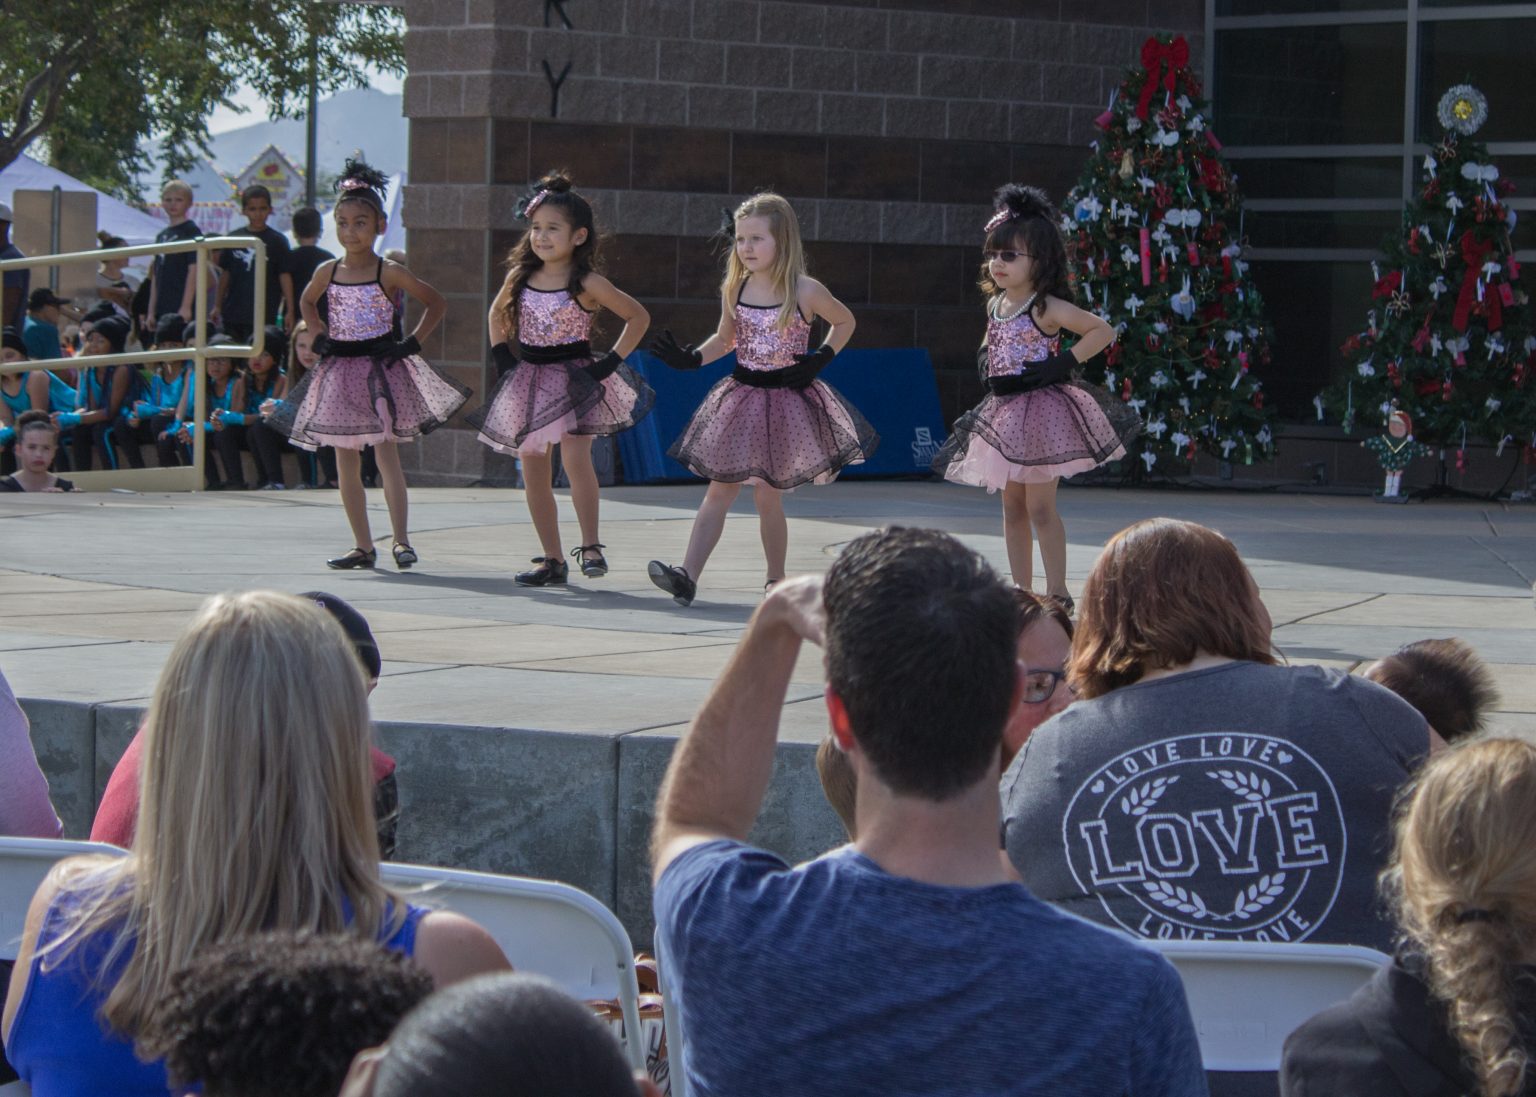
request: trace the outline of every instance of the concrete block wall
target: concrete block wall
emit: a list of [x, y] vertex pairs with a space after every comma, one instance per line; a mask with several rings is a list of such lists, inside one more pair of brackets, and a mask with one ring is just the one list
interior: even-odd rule
[[[653, 733], [616, 736], [382, 721], [375, 726], [381, 748], [396, 757], [401, 816], [396, 860], [558, 880], [582, 888], [616, 911], [638, 948], [649, 948], [652, 929], [648, 843], [656, 795], [676, 738]], [[143, 718], [141, 706], [22, 698], [35, 747], [68, 838], [86, 838], [108, 778]], [[786, 741], [779, 746], [775, 773], [753, 841], [797, 864], [843, 842], [841, 825], [823, 798], [814, 767], [814, 744]]]
[[[1197, 57], [1204, 11], [1200, 0], [1086, 0], [847, 0], [831, 3], [755, 0], [411, 0], [407, 5], [405, 112], [411, 123], [410, 173], [404, 207], [411, 266], [450, 298], [450, 318], [424, 349], [480, 395], [491, 383], [483, 316], [502, 275], [501, 261], [519, 235], [513, 209], [529, 180], [552, 167], [567, 167], [594, 200], [609, 240], [608, 273], [651, 310], [654, 324], [699, 340], [717, 321], [720, 260], [711, 236], [725, 208], [757, 189], [776, 188], [794, 203], [807, 239], [811, 270], [856, 311], [856, 347], [927, 347], [935, 360], [946, 415], [953, 416], [978, 395], [973, 362], [983, 323], [975, 282], [989, 194], [1006, 179], [1032, 180], [1060, 198], [1074, 181], [1111, 88], [1151, 31], [1170, 28], [1191, 35]], [[429, 439], [405, 456], [416, 480], [495, 479], [486, 454]]]

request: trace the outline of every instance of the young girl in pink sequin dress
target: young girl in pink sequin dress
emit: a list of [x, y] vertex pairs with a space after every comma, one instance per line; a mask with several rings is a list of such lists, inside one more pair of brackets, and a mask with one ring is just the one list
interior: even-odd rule
[[[470, 391], [420, 358], [420, 340], [438, 326], [446, 310], [444, 297], [401, 265], [377, 257], [373, 246], [385, 227], [384, 177], [366, 165], [349, 160], [338, 188], [340, 195], [334, 213], [344, 256], [321, 265], [302, 294], [300, 308], [320, 359], [267, 420], [306, 450], [335, 446], [340, 494], [356, 544], [351, 551], [326, 563], [336, 569], [371, 568], [377, 557], [367, 513], [360, 467], [363, 447], [374, 445], [393, 533], [393, 555], [397, 568], [408, 569], [419, 559], [409, 542], [407, 489], [396, 445], [441, 426], [466, 402]], [[425, 311], [413, 334], [404, 340], [395, 339], [393, 295], [402, 290], [421, 304]]]
[[[531, 560], [537, 566], [514, 577], [521, 586], [565, 584], [569, 569], [563, 556], [553, 484], [553, 446], [559, 442], [583, 543], [571, 551], [586, 578], [598, 578], [609, 570], [598, 535], [599, 486], [591, 455], [594, 436], [618, 434], [643, 418], [653, 406], [655, 393], [622, 359], [636, 348], [649, 324], [648, 311], [597, 271], [599, 240], [591, 207], [562, 172], [550, 173], [536, 183], [518, 211], [529, 227], [509, 255], [507, 277], [489, 312], [490, 341], [501, 379], [487, 403], [467, 418], [487, 446], [522, 459], [525, 498], [544, 554]], [[605, 307], [626, 324], [608, 353], [595, 356], [588, 341], [594, 314]]]
[[[767, 568], [767, 587], [784, 577], [788, 535], [781, 494], [805, 483], [829, 483], [845, 465], [861, 462], [875, 451], [879, 438], [866, 419], [831, 386], [815, 378], [852, 337], [854, 317], [821, 283], [807, 276], [799, 229], [793, 209], [781, 196], [765, 193], [750, 198], [733, 212], [734, 243], [722, 285], [722, 314], [717, 332], [697, 348], [679, 345], [668, 331], [649, 348], [671, 368], [694, 369], [736, 350], [737, 368], [713, 387], [668, 455], [711, 482], [697, 515], [682, 566], [652, 560], [647, 568], [652, 581], [685, 607], [693, 601], [699, 575], [722, 534], [725, 518], [743, 483], [753, 486]], [[824, 345], [808, 352], [811, 318], [817, 315], [830, 326]]]
[[[977, 360], [986, 373], [988, 395], [956, 423], [953, 434], [932, 463], [935, 470], [951, 481], [1003, 492], [1005, 540], [1013, 580], [1021, 589], [1031, 589], [1033, 561], [1031, 529], [1040, 542], [1047, 592], [1071, 612], [1073, 603], [1066, 584], [1066, 537], [1055, 502], [1059, 480], [1125, 455], [1124, 445], [1140, 428], [1134, 411], [1072, 377], [1073, 370], [1114, 343], [1115, 332], [1103, 319], [1071, 304], [1065, 250], [1055, 211], [1041, 190], [1009, 184], [998, 191], [996, 212], [988, 223], [980, 286], [989, 297], [987, 335]], [[1061, 350], [1060, 332], [1064, 329], [1078, 336], [1070, 351]]]

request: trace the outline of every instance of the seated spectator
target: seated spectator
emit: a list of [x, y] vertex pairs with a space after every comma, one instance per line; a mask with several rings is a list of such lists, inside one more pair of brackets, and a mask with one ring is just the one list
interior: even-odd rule
[[[136, 372], [132, 366], [118, 364], [95, 366], [81, 370], [78, 385], [76, 410], [54, 413], [54, 420], [62, 430], [73, 429], [73, 467], [79, 471], [91, 470], [93, 454], [100, 468], [109, 469], [113, 467], [107, 435], [132, 406]], [[124, 351], [129, 329], [127, 322], [114, 316], [92, 321], [83, 346], [84, 354], [91, 355], [119, 354]], [[144, 461], [135, 446], [129, 450], [139, 457], [134, 467], [142, 467]]]
[[354, 1063], [341, 1097], [660, 1097], [650, 1078], [633, 1075], [613, 1031], [588, 1008], [547, 979], [525, 973], [480, 976], [434, 994], [403, 1019], [385, 1046], [361, 1053]]
[[[1005, 770], [1034, 729], [1071, 703], [1075, 696], [1066, 681], [1065, 667], [1071, 649], [1072, 621], [1060, 601], [1014, 587], [1014, 595], [1019, 605], [1018, 663], [1024, 668], [1025, 678], [1019, 702], [1004, 728], [1001, 761]], [[829, 734], [818, 747], [816, 765], [825, 797], [841, 819], [851, 841], [856, 835], [854, 824], [856, 779], [846, 756], [838, 749], [834, 738]]]
[[[0, 474], [8, 474], [17, 468], [15, 456], [16, 420], [22, 413], [35, 407], [48, 408], [49, 386], [49, 373], [41, 370], [31, 370], [27, 372], [0, 374]], [[28, 361], [27, 347], [15, 329], [6, 326], [0, 334], [0, 364], [11, 365]]]
[[[40, 768], [31, 738], [29, 723], [4, 675], [0, 673], [0, 836], [56, 839], [62, 837], [63, 826], [50, 800], [48, 783]], [[5, 997], [13, 966], [9, 960], [0, 960], [0, 1003]], [[0, 1053], [0, 1086], [16, 1080], [16, 1075]]]
[[[113, 770], [97, 809], [90, 833], [91, 840], [126, 847], [132, 845], [139, 808], [138, 802], [144, 733], [142, 727], [134, 736]], [[399, 814], [395, 759], [370, 744], [370, 768], [373, 780], [374, 819], [381, 859], [388, 860], [395, 854]], [[305, 592], [298, 597], [312, 601], [333, 616], [346, 634], [364, 670], [369, 694], [375, 689], [382, 666], [380, 654], [371, 630], [363, 615], [343, 599], [325, 592]]]
[[[671, 1068], [684, 1071], [698, 1097], [730, 1094], [1205, 1094], [1205, 1079], [1182, 984], [1170, 964], [1150, 949], [1058, 911], [1010, 880], [999, 855], [999, 767], [1004, 727], [1019, 698], [1018, 608], [1008, 588], [978, 555], [939, 531], [891, 529], [857, 537], [835, 560], [825, 578], [803, 577], [777, 583], [757, 610], [731, 661], [673, 754], [659, 801], [653, 843], [657, 940], [689, 1042]], [[771, 774], [780, 715], [800, 644], [825, 638], [830, 728], [857, 775], [856, 842], [791, 870], [778, 856], [746, 845]]]
[[13, 474], [0, 478], [0, 492], [36, 492], [53, 493], [75, 491], [74, 483], [49, 471], [59, 450], [59, 429], [48, 413], [31, 409], [19, 417], [16, 428], [16, 449], [21, 467]]
[[1389, 689], [1407, 701], [1424, 716], [1432, 731], [1446, 742], [1453, 742], [1484, 730], [1486, 713], [1499, 704], [1499, 694], [1491, 672], [1470, 645], [1455, 637], [1412, 642], [1362, 671], [1364, 677]]
[[171, 651], [154, 691], [144, 731], [142, 802], [131, 851], [125, 858], [68, 857], [52, 870], [31, 901], [2, 1022], [7, 1052], [19, 1075], [38, 1093], [111, 1093], [119, 1097], [164, 1097], [169, 1086], [164, 1061], [138, 1059], [134, 1046], [170, 989], [170, 976], [208, 946], [265, 931], [349, 932], [415, 957], [439, 985], [507, 965], [504, 955], [484, 930], [461, 916], [418, 908], [380, 883], [376, 840], [369, 818], [367, 771], [368, 718], [364, 677], [339, 625], [310, 601], [256, 590], [210, 598]]
[[256, 489], [282, 490], [285, 486], [281, 458], [287, 443], [286, 437], [262, 421], [261, 407], [268, 402], [281, 399], [286, 393], [285, 374], [278, 364], [286, 360], [288, 339], [283, 329], [275, 324], [264, 327], [264, 350], [248, 362], [242, 406], [220, 414], [225, 427], [215, 437], [222, 454], [230, 454], [224, 459], [227, 468], [232, 459], [238, 465], [238, 450], [243, 448], [252, 454], [257, 476]]
[[1068, 674], [1081, 699], [1032, 734], [1002, 780], [1007, 853], [1032, 893], [1075, 913], [1143, 937], [1330, 942], [1389, 948], [1392, 928], [1373, 902], [1393, 796], [1428, 751], [1428, 732], [1422, 717], [1387, 689], [1339, 671], [1278, 665], [1271, 638], [1272, 623], [1253, 579], [1228, 539], [1195, 523], [1159, 518], [1135, 523], [1109, 541], [1086, 581]]
[[356, 936], [283, 932], [262, 934], [206, 947], [170, 978], [168, 994], [142, 1042], [151, 1055], [163, 1056], [177, 1093], [195, 1085], [205, 1097], [336, 1097], [356, 1053], [384, 1042], [401, 1018], [433, 991], [432, 978], [407, 956]]
[[[176, 437], [183, 446], [193, 446], [193, 432], [200, 430], [205, 434], [205, 490], [243, 490], [247, 489], [239, 456], [237, 439], [232, 455], [227, 444], [217, 438], [226, 426], [221, 414], [243, 405], [244, 379], [233, 358], [223, 355], [211, 354], [204, 360], [209, 389], [205, 408], [207, 419], [196, 422], [196, 376], [189, 374], [176, 415]], [[234, 339], [219, 333], [209, 338], [205, 345], [210, 348], [234, 345]], [[221, 462], [223, 466], [222, 479], [217, 468]]]
[[[184, 358], [157, 363], [143, 397], [134, 403], [129, 422], [131, 426], [147, 425], [149, 435], [155, 442], [159, 467], [176, 467], [181, 461], [175, 433], [179, 428], [175, 418], [190, 371], [190, 362]], [[183, 335], [186, 326], [178, 314], [171, 313], [161, 317], [152, 338], [152, 348], [158, 350], [171, 350], [184, 348]]]
[[1282, 1093], [1290, 1097], [1513, 1097], [1536, 1088], [1536, 970], [1536, 859], [1525, 839], [1536, 829], [1536, 744], [1513, 738], [1468, 741], [1442, 752], [1426, 764], [1398, 820], [1391, 866], [1381, 881], [1405, 937], [1395, 961], [1347, 1000], [1304, 1023], [1286, 1042], [1281, 1072]]

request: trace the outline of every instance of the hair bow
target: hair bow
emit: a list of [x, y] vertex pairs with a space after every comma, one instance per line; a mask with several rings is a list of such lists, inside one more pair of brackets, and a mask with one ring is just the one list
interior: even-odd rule
[[1463, 177], [1471, 181], [1480, 181], [1486, 183], [1491, 183], [1499, 178], [1499, 170], [1495, 165], [1466, 162], [1461, 166], [1461, 173]]
[[721, 206], [720, 211], [720, 220], [714, 235], [728, 241], [733, 241], [735, 234], [735, 217], [734, 212], [731, 208]]
[[539, 206], [549, 196], [549, 190], [544, 187], [535, 185], [528, 194], [518, 200], [515, 216], [519, 220], [528, 221]]
[[1170, 209], [1164, 216], [1165, 223], [1184, 228], [1192, 231], [1198, 227], [1202, 219], [1202, 211], [1191, 208], [1189, 209]]

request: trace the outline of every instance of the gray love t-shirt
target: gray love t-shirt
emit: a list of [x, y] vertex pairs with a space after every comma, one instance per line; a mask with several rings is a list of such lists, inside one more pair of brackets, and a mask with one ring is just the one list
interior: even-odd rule
[[1002, 779], [1007, 853], [1033, 894], [1087, 918], [1148, 938], [1289, 941], [1359, 944], [1391, 952], [1392, 928], [1377, 897], [1377, 875], [1388, 860], [1393, 797], [1428, 749], [1427, 726], [1415, 709], [1380, 685], [1333, 670], [1237, 662], [1138, 683], [1071, 706], [1035, 731]]

